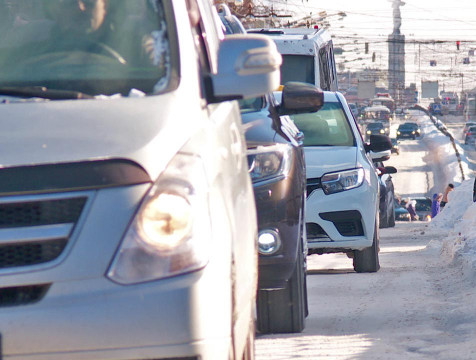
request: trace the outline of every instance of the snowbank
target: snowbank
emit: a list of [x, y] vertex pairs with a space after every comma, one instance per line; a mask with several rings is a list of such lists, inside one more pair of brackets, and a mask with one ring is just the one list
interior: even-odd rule
[[448, 262], [460, 268], [465, 279], [476, 284], [476, 230], [476, 203], [472, 203], [472, 198], [474, 179], [468, 178], [474, 174], [469, 167], [462, 147], [456, 144], [458, 150], [460, 154], [462, 170], [467, 180], [463, 180], [459, 163], [451, 140], [436, 128], [432, 121], [426, 116], [420, 116], [418, 121], [424, 135], [423, 139], [430, 150], [438, 155], [440, 161], [447, 171], [448, 179], [452, 179], [456, 189], [448, 195], [449, 201], [440, 214], [433, 219], [428, 229], [436, 234], [448, 234], [444, 237], [436, 237], [429, 247], [440, 247], [441, 257]]

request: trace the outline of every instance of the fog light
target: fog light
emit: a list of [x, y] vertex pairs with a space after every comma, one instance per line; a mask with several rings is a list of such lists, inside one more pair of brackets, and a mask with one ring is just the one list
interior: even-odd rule
[[267, 255], [271, 255], [275, 253], [280, 249], [281, 245], [281, 241], [279, 235], [276, 231], [272, 230], [264, 230], [259, 233], [258, 242], [258, 250], [260, 254]]

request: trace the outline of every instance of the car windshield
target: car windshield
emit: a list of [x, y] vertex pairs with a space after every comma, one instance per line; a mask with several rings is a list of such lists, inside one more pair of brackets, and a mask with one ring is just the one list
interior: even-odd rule
[[383, 124], [379, 123], [371, 123], [367, 125], [367, 129], [370, 130], [378, 130], [383, 129]]
[[343, 110], [339, 103], [327, 102], [318, 112], [293, 115], [291, 117], [295, 122], [296, 126], [304, 133], [304, 146], [355, 146], [355, 141], [353, 135], [352, 130]]
[[282, 55], [283, 61], [281, 67], [281, 84], [291, 81], [297, 81], [309, 83], [313, 84], [315, 83], [314, 60], [314, 56], [302, 55]]
[[160, 92], [166, 90], [169, 83], [172, 62], [171, 57], [167, 25], [161, 0], [116, 0], [112, 1], [100, 0], [78, 1], [48, 0], [0, 0], [0, 88], [9, 88], [44, 87], [48, 89], [78, 91], [92, 95], [120, 93], [127, 96], [132, 88], [140, 90], [147, 94]]
[[408, 130], [412, 130], [416, 127], [414, 125], [410, 124], [403, 124], [399, 126], [399, 130], [405, 129]]

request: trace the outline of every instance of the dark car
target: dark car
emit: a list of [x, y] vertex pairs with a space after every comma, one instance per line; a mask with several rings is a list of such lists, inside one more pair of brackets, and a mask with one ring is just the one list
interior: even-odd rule
[[396, 218], [395, 215], [395, 192], [393, 183], [391, 175], [397, 172], [397, 168], [390, 166], [384, 166], [382, 162], [376, 162], [375, 165], [377, 170], [379, 182], [380, 189], [379, 214], [380, 220], [379, 227], [381, 228], [394, 227]]
[[[323, 95], [314, 86], [297, 83], [289, 83], [283, 88], [284, 105], [278, 106], [272, 93], [259, 98], [240, 101], [243, 124], [247, 129], [245, 134], [248, 150], [249, 170], [253, 184], [257, 209], [259, 237], [258, 241], [259, 261], [259, 269], [257, 309], [257, 325], [260, 332], [265, 333], [290, 332], [301, 332], [304, 327], [304, 319], [307, 314], [306, 263], [307, 246], [304, 234], [304, 217], [306, 186], [306, 178], [304, 154], [302, 143], [302, 134], [288, 117], [279, 115], [288, 110], [292, 110], [293, 103], [289, 99], [296, 96], [305, 101]], [[300, 108], [292, 112], [303, 112], [307, 110]], [[301, 105], [299, 101], [295, 103]]]
[[421, 135], [421, 131], [417, 123], [408, 122], [403, 124], [402, 124], [398, 126], [397, 133], [397, 140], [406, 138], [415, 140], [415, 139]]
[[398, 221], [411, 221], [411, 216], [407, 209], [401, 206], [399, 206], [395, 205], [395, 220]]
[[372, 122], [367, 124], [365, 133], [367, 141], [369, 139], [371, 135], [387, 135], [386, 129], [383, 123], [379, 122]]
[[430, 198], [426, 197], [416, 197], [411, 199], [416, 201], [415, 210], [419, 218], [419, 220], [424, 221], [431, 221], [431, 211], [432, 201]]
[[466, 131], [464, 134], [464, 143], [467, 144], [473, 144], [475, 143], [476, 135], [476, 126], [470, 126]]
[[[323, 94], [314, 86], [301, 83], [291, 83], [284, 86], [283, 95], [286, 99], [282, 106], [278, 106], [272, 93], [256, 98], [239, 100], [241, 114], [245, 132], [250, 176], [253, 184], [258, 222], [258, 242], [259, 266], [257, 304], [257, 328], [260, 333], [278, 333], [301, 332], [305, 325], [305, 318], [308, 314], [306, 275], [307, 244], [305, 240], [304, 211], [305, 207], [306, 177], [302, 134], [288, 117], [283, 116], [288, 109], [293, 113], [317, 111], [323, 102]], [[222, 3], [219, 7], [219, 15], [224, 25], [226, 34], [243, 33], [243, 27], [236, 16], [232, 16], [228, 7]]]

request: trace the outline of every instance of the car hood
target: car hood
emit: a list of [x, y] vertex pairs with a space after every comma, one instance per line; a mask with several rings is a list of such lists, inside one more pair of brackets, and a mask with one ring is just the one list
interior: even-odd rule
[[322, 176], [323, 174], [331, 172], [355, 168], [357, 160], [357, 147], [330, 146], [328, 147], [305, 147], [306, 173], [307, 178], [317, 178]]
[[0, 115], [2, 130], [2, 140], [0, 144], [0, 167], [10, 167], [77, 162], [82, 161], [123, 158], [134, 161], [145, 169], [151, 178], [155, 179], [171, 158], [185, 143], [194, 129], [193, 120], [184, 125], [184, 119], [192, 118], [189, 111], [184, 110], [185, 106], [176, 106], [177, 99], [171, 94], [139, 98], [125, 98], [102, 100], [51, 101], [35, 103], [15, 103], [0, 105]]

